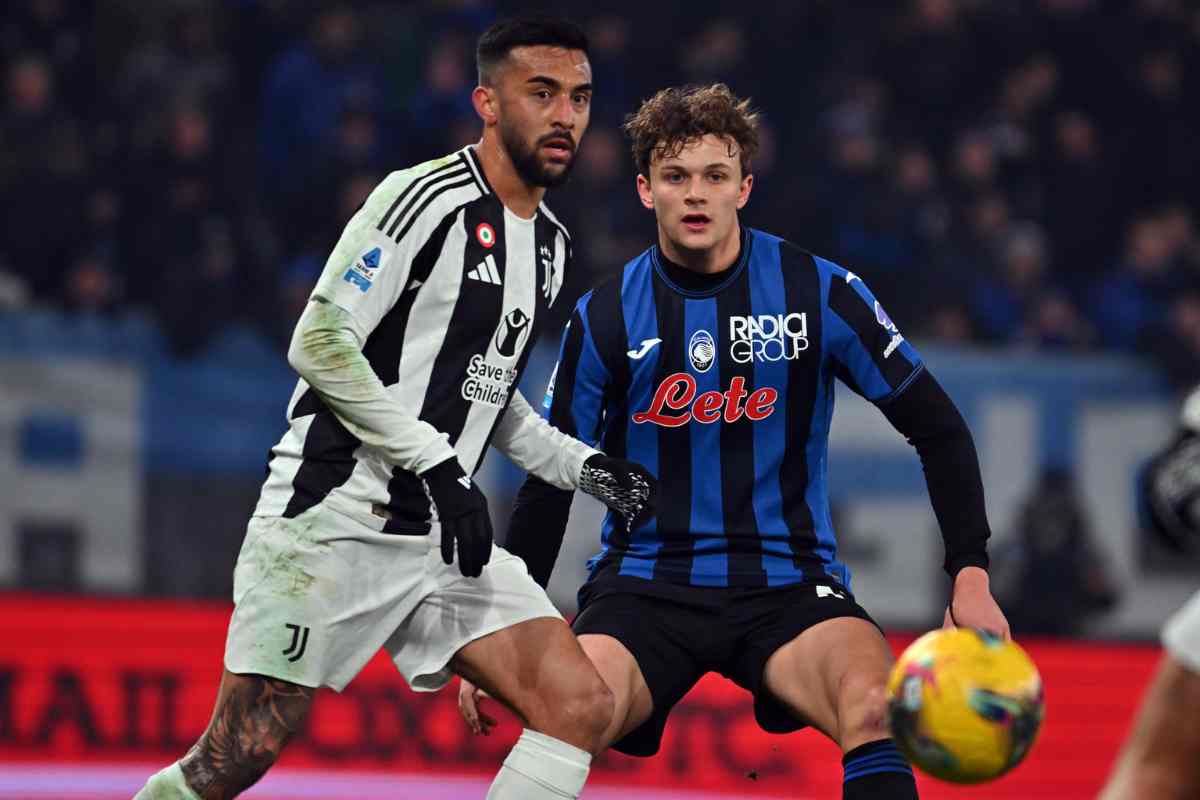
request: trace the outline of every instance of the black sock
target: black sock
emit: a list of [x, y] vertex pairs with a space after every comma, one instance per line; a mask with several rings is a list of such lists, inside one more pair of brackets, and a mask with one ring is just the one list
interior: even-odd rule
[[917, 800], [918, 796], [911, 767], [891, 739], [882, 739], [858, 746], [845, 754], [843, 758], [844, 775], [843, 800]]

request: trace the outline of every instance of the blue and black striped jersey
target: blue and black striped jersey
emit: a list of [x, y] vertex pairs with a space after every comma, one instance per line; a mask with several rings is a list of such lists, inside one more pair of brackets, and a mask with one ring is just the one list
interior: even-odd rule
[[630, 532], [611, 513], [603, 523], [600, 552], [589, 562], [593, 575], [616, 574], [697, 586], [777, 586], [828, 575], [848, 585], [847, 569], [838, 559], [827, 494], [827, 443], [834, 402], [834, 377], [881, 407], [902, 393], [923, 371], [922, 359], [896, 328], [872, 293], [855, 274], [765, 232], [747, 229], [739, 258], [725, 279], [705, 291], [690, 290], [672, 281], [656, 245], [628, 263], [620, 276], [583, 296], [573, 312], [542, 410], [553, 425], [613, 455], [642, 463], [659, 478], [658, 515]]

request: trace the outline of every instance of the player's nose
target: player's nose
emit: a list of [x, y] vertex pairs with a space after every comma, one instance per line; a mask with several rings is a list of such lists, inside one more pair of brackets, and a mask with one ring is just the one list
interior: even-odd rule
[[570, 130], [575, 127], [577, 112], [568, 95], [562, 94], [552, 106], [552, 122], [555, 126]]

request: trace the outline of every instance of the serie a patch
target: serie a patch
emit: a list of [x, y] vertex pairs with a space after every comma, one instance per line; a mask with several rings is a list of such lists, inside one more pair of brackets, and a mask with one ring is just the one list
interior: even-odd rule
[[374, 247], [358, 258], [347, 270], [343, 278], [347, 282], [356, 286], [364, 293], [368, 291], [373, 284], [376, 274], [381, 266], [381, 251], [379, 247]]

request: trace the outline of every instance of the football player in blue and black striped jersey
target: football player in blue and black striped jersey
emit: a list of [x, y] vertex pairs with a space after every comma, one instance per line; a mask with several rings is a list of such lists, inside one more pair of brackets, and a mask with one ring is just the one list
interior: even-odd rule
[[[1006, 620], [989, 592], [986, 544], [989, 532], [977, 454], [964, 419], [859, 276], [774, 235], [742, 226], [737, 215], [752, 193], [751, 161], [758, 146], [755, 114], [724, 85], [662, 90], [628, 118], [625, 128], [632, 139], [640, 201], [657, 216], [658, 242], [580, 300], [569, 323], [542, 411], [556, 427], [611, 454], [645, 464], [659, 479], [657, 515], [630, 528], [612, 513], [606, 518], [573, 629], [617, 698], [617, 709], [607, 740], [622, 753], [647, 756], [657, 752], [668, 712], [705, 672], [718, 671], [753, 693], [757, 720], [767, 732], [789, 732], [811, 724], [838, 743], [844, 754], [845, 798], [915, 798], [911, 768], [888, 737], [883, 689], [893, 658], [879, 628], [853, 598], [847, 567], [839, 560], [827, 493], [827, 447], [836, 377], [873, 402], [918, 451], [945, 544], [945, 568], [955, 583], [946, 622], [1009, 633]], [[572, 494], [531, 476], [520, 492], [507, 543], [544, 586], [550, 577], [567, 521]], [[485, 731], [471, 686], [459, 696], [468, 724]]]

